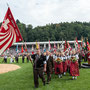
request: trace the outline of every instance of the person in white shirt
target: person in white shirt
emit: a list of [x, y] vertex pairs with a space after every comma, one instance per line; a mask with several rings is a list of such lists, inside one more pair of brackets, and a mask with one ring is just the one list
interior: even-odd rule
[[7, 63], [7, 55], [5, 53], [4, 58], [4, 62]]
[[13, 54], [12, 56], [11, 54], [10, 63], [13, 63], [14, 62], [13, 58]]
[[[55, 63], [55, 74], [58, 74], [58, 77], [61, 78], [62, 78], [63, 70], [63, 62], [58, 63], [60, 64]], [[61, 55], [63, 54], [59, 52], [58, 57], [57, 55], [57, 60], [59, 57], [62, 61], [63, 60]]]
[[49, 51], [47, 49], [46, 54], [46, 62], [47, 62], [46, 66], [47, 78], [47, 83], [48, 85], [51, 80], [51, 75], [53, 71], [53, 57], [51, 56]]
[[66, 75], [67, 69], [67, 57], [63, 51], [63, 74]]
[[[72, 58], [72, 59], [70, 66], [70, 73], [72, 77], [72, 79], [77, 79], [77, 76], [79, 76], [79, 67], [78, 62], [77, 58], [78, 60], [78, 55], [76, 55], [76, 52], [74, 48], [72, 51], [72, 55], [73, 54], [71, 58]], [[74, 58], [75, 60], [74, 62], [73, 60]]]

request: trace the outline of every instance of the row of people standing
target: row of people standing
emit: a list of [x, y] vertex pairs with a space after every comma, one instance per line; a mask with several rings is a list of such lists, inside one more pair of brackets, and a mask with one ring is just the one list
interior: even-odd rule
[[[7, 63], [8, 59], [9, 56], [10, 59], [10, 63], [17, 62], [15, 63], [19, 63], [19, 59], [20, 61], [19, 57], [20, 57], [17, 53], [15, 56], [10, 54], [11, 55], [6, 56], [8, 55], [4, 55], [4, 57], [2, 63], [5, 62], [3, 63]], [[23, 64], [25, 61], [25, 56], [26, 58], [27, 63], [29, 63], [29, 54], [23, 54], [21, 55], [22, 61]]]

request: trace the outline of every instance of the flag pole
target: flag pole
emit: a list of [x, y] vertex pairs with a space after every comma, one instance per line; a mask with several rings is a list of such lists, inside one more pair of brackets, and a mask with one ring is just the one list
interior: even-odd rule
[[7, 2], [7, 7], [9, 7], [9, 4]]

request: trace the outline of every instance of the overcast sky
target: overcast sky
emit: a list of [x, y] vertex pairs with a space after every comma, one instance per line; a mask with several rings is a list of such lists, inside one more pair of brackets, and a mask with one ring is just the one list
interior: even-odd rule
[[15, 19], [15, 20], [18, 19], [22, 22], [26, 24], [32, 24], [34, 27], [39, 25], [40, 26], [45, 25], [51, 23], [57, 23], [64, 22], [79, 21], [83, 22], [84, 21], [89, 22], [90, 20], [90, 0], [0, 0], [0, 22], [4, 21], [3, 20], [8, 7], [6, 3], [8, 3], [10, 7], [12, 12]]

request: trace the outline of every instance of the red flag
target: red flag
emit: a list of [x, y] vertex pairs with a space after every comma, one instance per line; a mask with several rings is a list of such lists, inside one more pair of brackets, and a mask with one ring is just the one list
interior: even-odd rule
[[34, 51], [32, 51], [32, 56], [34, 53]]
[[87, 50], [90, 50], [90, 45], [88, 41], [88, 38], [87, 40]]
[[80, 46], [76, 37], [76, 47], [79, 48], [80, 48]]
[[23, 39], [17, 26], [13, 16], [9, 7], [8, 8], [8, 9], [4, 18], [4, 20], [1, 27], [0, 34], [0, 54], [1, 54], [8, 48], [16, 42], [22, 41]]
[[25, 52], [27, 52], [27, 46], [25, 41]]
[[77, 36], [75, 41], [74, 45], [75, 43], [75, 48], [77, 52], [80, 52], [80, 44], [78, 43]]
[[51, 50], [51, 46], [50, 41], [49, 39], [49, 50]]
[[67, 41], [65, 39], [64, 49], [64, 53], [68, 47], [67, 46]]
[[88, 50], [89, 52], [90, 50], [90, 43], [87, 48]]
[[54, 41], [54, 52], [56, 52], [56, 45]]
[[21, 49], [21, 53], [23, 53], [24, 52], [23, 45], [22, 45]]
[[73, 50], [72, 49], [68, 41], [67, 43], [69, 51]]
[[87, 45], [89, 45], [89, 42], [87, 40]]

